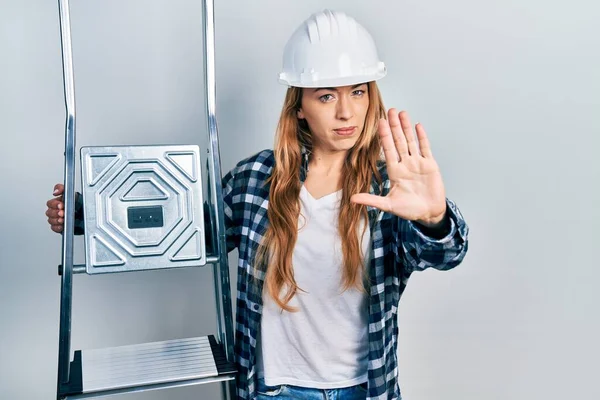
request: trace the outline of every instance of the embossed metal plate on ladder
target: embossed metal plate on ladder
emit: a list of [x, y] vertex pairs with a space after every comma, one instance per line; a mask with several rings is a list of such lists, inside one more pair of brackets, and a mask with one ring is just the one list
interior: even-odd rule
[[81, 152], [85, 229], [86, 272], [90, 274], [197, 266], [206, 265], [202, 185], [200, 169], [199, 147], [194, 145], [182, 146], [136, 146], [82, 147]]

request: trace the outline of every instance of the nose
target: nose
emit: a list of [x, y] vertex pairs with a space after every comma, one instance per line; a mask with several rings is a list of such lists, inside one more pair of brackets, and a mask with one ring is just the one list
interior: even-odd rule
[[336, 118], [343, 120], [347, 120], [351, 119], [354, 115], [354, 111], [353, 111], [351, 102], [347, 95], [343, 94], [345, 95], [340, 95], [339, 99], [336, 105]]

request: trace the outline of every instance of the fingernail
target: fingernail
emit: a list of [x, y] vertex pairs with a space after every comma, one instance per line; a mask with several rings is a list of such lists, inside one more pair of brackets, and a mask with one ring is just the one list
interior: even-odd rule
[[58, 205], [58, 209], [62, 209], [63, 207], [62, 203], [59, 203]]
[[54, 196], [55, 195], [58, 193], [58, 189], [55, 189], [53, 192]]

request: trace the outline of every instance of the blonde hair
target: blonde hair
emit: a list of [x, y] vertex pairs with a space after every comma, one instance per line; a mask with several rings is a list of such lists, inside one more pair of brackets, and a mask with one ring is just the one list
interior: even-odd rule
[[[300, 173], [302, 161], [302, 146], [310, 153], [312, 149], [312, 137], [306, 121], [297, 119], [297, 111], [301, 108], [302, 88], [290, 87], [287, 91], [278, 125], [274, 150], [275, 164], [272, 174], [266, 184], [270, 184], [268, 215], [269, 224], [257, 252], [254, 264], [257, 269], [266, 269], [265, 288], [274, 300], [284, 311], [297, 311], [288, 304], [299, 289], [293, 275], [292, 255], [297, 238], [300, 209], [299, 197], [301, 186]], [[378, 120], [386, 116], [380, 92], [375, 82], [368, 82], [369, 103], [363, 129], [356, 143], [348, 152], [342, 168], [342, 195], [339, 214], [338, 231], [342, 241], [343, 263], [342, 285], [343, 291], [353, 287], [365, 291], [363, 281], [357, 278], [365, 262], [358, 239], [361, 220], [368, 224], [366, 206], [351, 203], [350, 199], [353, 194], [368, 192], [373, 178], [381, 184], [381, 177], [378, 172], [377, 164], [381, 157], [381, 146], [377, 132]], [[285, 285], [288, 292], [280, 299], [280, 294]], [[363, 276], [367, 279], [366, 270]]]

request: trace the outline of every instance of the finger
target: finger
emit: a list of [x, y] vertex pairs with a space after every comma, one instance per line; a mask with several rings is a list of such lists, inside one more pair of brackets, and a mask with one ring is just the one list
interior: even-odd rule
[[49, 209], [56, 210], [62, 210], [64, 207], [64, 203], [61, 201], [63, 200], [55, 199], [49, 199], [46, 204]]
[[404, 157], [409, 156], [409, 151], [404, 133], [403, 133], [400, 119], [396, 109], [393, 108], [388, 111], [388, 116], [389, 124], [391, 129], [396, 150], [400, 157], [400, 161]]
[[383, 211], [390, 211], [389, 203], [388, 199], [385, 197], [363, 193], [359, 193], [361, 194], [356, 194], [351, 197], [351, 202], [358, 204], [375, 207]]
[[48, 208], [45, 214], [47, 217], [56, 218], [60, 217], [64, 217], [64, 211], [53, 208]]
[[426, 158], [430, 158], [433, 157], [429, 141], [426, 133], [422, 125], [423, 124], [418, 123], [416, 126], [416, 130], [422, 156]]
[[416, 137], [414, 133], [410, 119], [407, 112], [402, 111], [399, 113], [399, 117], [402, 128], [403, 134], [405, 138], [408, 148], [408, 152], [412, 155], [419, 155], [417, 142], [416, 141]]
[[386, 161], [386, 163], [390, 164], [399, 162], [399, 156], [395, 146], [390, 127], [387, 121], [382, 118], [379, 122], [378, 131], [380, 136], [381, 144], [383, 148]]
[[51, 230], [57, 233], [61, 233], [63, 231], [63, 227], [62, 225], [56, 226], [58, 225], [53, 225], [52, 227], [51, 225]]
[[53, 193], [55, 196], [64, 193], [64, 185], [62, 184], [56, 184], [54, 187]]
[[58, 226], [63, 225], [63, 219], [61, 218], [48, 218], [48, 223], [52, 226]]

